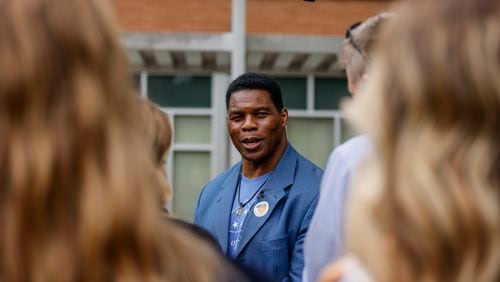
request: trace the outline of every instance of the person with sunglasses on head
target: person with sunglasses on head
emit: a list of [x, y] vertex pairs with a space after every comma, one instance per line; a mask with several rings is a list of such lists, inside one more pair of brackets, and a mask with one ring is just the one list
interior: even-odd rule
[[[344, 219], [345, 205], [351, 180], [357, 166], [371, 151], [371, 142], [364, 134], [350, 139], [333, 151], [330, 155], [326, 169], [322, 179], [320, 191], [320, 198], [306, 236], [304, 251], [305, 266], [303, 273], [303, 281], [313, 282], [317, 280], [322, 269], [331, 261], [337, 259], [343, 255], [344, 243]], [[358, 22], [350, 26], [347, 30], [340, 54], [339, 60], [346, 70], [349, 91], [355, 99], [361, 85], [368, 79], [366, 73], [370, 60], [371, 52], [377, 40], [381, 28], [390, 16], [390, 13], [381, 13], [362, 22]]]
[[[485, 282], [500, 281], [500, 82], [500, 1], [484, 0], [421, 0], [417, 1], [400, 1], [394, 5], [395, 14], [380, 35], [369, 72], [370, 78], [357, 98], [343, 108], [354, 127], [370, 136], [373, 146], [372, 153], [358, 169], [350, 191], [346, 214], [346, 250], [356, 256], [360, 266], [370, 275], [371, 281], [382, 282], [441, 282]], [[348, 265], [335, 262], [326, 268], [331, 271], [330, 277], [323, 276], [321, 282], [359, 281]]]

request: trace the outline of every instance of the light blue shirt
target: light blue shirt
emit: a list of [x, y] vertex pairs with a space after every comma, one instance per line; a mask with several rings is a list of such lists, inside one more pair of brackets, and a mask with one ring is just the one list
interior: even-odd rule
[[352, 177], [357, 167], [366, 157], [371, 152], [372, 148], [370, 139], [366, 135], [362, 135], [350, 139], [338, 147], [331, 153], [321, 184], [319, 200], [306, 236], [304, 248], [304, 255], [305, 265], [303, 273], [303, 282], [315, 282], [324, 267], [330, 262], [340, 257], [344, 251], [344, 228], [345, 206]]
[[[241, 177], [240, 192], [240, 200], [238, 197], [238, 190], [235, 194], [231, 211], [229, 231], [228, 250], [230, 257], [235, 258], [238, 248], [244, 226], [244, 223], [248, 213], [256, 201], [259, 197], [259, 191], [272, 173], [270, 172], [255, 178], [248, 178], [242, 175]], [[239, 217], [237, 214], [237, 210], [239, 206], [239, 200], [243, 203], [246, 203], [243, 212]], [[250, 198], [255, 194], [255, 195], [251, 200]]]

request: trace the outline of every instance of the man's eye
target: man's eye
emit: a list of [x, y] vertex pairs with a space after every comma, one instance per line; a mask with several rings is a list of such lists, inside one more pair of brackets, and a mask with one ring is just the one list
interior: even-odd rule
[[242, 117], [240, 116], [231, 116], [230, 119], [232, 121], [238, 121], [242, 119]]
[[258, 117], [264, 117], [268, 115], [268, 113], [266, 112], [259, 112], [255, 115]]

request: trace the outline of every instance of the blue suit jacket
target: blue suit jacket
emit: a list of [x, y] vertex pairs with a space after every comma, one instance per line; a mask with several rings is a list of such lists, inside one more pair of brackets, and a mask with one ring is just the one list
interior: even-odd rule
[[[236, 257], [236, 261], [257, 271], [268, 273], [275, 276], [279, 281], [301, 281], [302, 270], [304, 265], [303, 252], [303, 242], [318, 199], [319, 188], [322, 175], [322, 170], [299, 154], [289, 143], [286, 149], [271, 176], [262, 189], [265, 193], [255, 202], [267, 201], [269, 205], [269, 211], [262, 217], [255, 217], [252, 206], [246, 219], [243, 232]], [[215, 236], [224, 252], [228, 254], [228, 235], [230, 215], [237, 184], [238, 175], [241, 168], [241, 161], [206, 185], [200, 194], [195, 213], [194, 223], [205, 228]]]

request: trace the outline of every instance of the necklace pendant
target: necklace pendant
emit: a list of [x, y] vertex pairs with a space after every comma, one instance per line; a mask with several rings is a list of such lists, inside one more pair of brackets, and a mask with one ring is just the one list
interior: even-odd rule
[[237, 209], [236, 214], [237, 216], [241, 216], [243, 214], [243, 210], [244, 210], [243, 206], [239, 206]]

